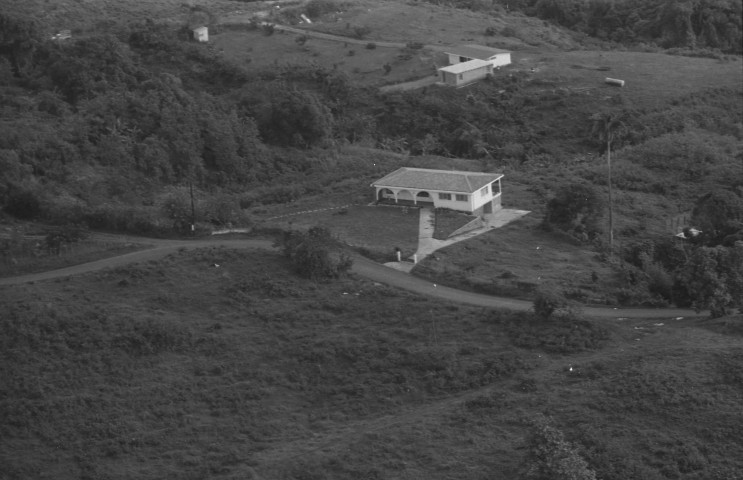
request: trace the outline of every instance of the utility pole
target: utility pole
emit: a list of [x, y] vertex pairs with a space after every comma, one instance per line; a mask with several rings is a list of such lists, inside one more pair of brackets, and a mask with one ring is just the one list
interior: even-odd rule
[[613, 191], [612, 176], [611, 153], [612, 143], [616, 134], [616, 130], [624, 128], [623, 120], [624, 118], [623, 114], [606, 113], [604, 114], [598, 113], [590, 117], [594, 122], [593, 133], [606, 142], [606, 149], [608, 173], [607, 177], [609, 198], [609, 241], [610, 259], [613, 259], [614, 253], [614, 238], [613, 231], [614, 227], [613, 214]]
[[191, 235], [195, 235], [195, 209], [193, 189], [193, 184], [192, 180], [189, 180], [190, 195], [191, 211]]
[[611, 153], [611, 148], [612, 134], [610, 130], [610, 126], [607, 121], [607, 133], [606, 137], [607, 141], [607, 154], [608, 176], [609, 209], [609, 234], [610, 258], [613, 258], [614, 251], [613, 218], [613, 197], [612, 176]]

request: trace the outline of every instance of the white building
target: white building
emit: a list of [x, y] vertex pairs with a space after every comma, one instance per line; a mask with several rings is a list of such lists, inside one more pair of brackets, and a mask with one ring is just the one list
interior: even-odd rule
[[208, 29], [206, 26], [203, 26], [193, 29], [193, 35], [195, 40], [199, 42], [208, 42]]
[[407, 167], [402, 167], [371, 184], [376, 190], [375, 197], [378, 203], [387, 203], [410, 206], [430, 206], [477, 214], [491, 213], [501, 208], [501, 180], [503, 174], [478, 172], [438, 170]]
[[445, 67], [439, 68], [440, 81], [446, 85], [455, 86], [462, 86], [485, 78], [488, 74], [492, 74], [493, 66], [487, 61], [475, 59], [465, 62], [455, 64]]
[[473, 44], [457, 46], [449, 47], [445, 52], [448, 56], [450, 65], [467, 62], [474, 60], [480, 60], [489, 62], [493, 68], [511, 64], [511, 52], [506, 50]]

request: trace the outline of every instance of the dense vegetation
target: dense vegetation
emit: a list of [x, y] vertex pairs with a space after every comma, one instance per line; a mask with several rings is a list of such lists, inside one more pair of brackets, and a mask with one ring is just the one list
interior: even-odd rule
[[[658, 241], [646, 235], [638, 242], [636, 229], [621, 228], [615, 235], [628, 238], [618, 255], [627, 261], [622, 271], [625, 284], [617, 299], [622, 303], [674, 304], [713, 308], [717, 314], [741, 303], [735, 242], [741, 238], [743, 179], [740, 164], [743, 116], [740, 90], [717, 88], [675, 99], [671, 107], [640, 106], [616, 96], [599, 108], [594, 99], [568, 89], [546, 89], [522, 72], [494, 78], [466, 90], [436, 89], [381, 95], [355, 87], [343, 71], [315, 66], [289, 66], [250, 72], [225, 60], [204, 47], [188, 41], [188, 29], [175, 30], [149, 21], [61, 42], [43, 40], [36, 22], [3, 15], [4, 32], [0, 62], [0, 124], [4, 133], [0, 139], [0, 200], [6, 213], [18, 218], [142, 233], [187, 232], [191, 223], [223, 225], [250, 222], [243, 209], [255, 204], [292, 201], [304, 193], [322, 190], [329, 180], [311, 172], [326, 170], [337, 146], [351, 143], [371, 146], [406, 155], [433, 155], [479, 159], [484, 169], [512, 166], [522, 175], [571, 164], [576, 186], [536, 188], [547, 206], [545, 224], [606, 249], [604, 219], [609, 206], [589, 184], [607, 185], [606, 167], [580, 164], [586, 151], [604, 152], [606, 144], [591, 126], [595, 115], [614, 111], [620, 121], [613, 135], [612, 185], [620, 191], [665, 196], [683, 211], [697, 210], [694, 220], [705, 235], [671, 260], [656, 256]], [[701, 268], [709, 273], [705, 289], [695, 285]], [[202, 199], [194, 210], [189, 193], [195, 186]], [[334, 181], [363, 172], [356, 166], [335, 177]], [[292, 180], [273, 183], [278, 175]]]
[[447, 4], [479, 11], [490, 11], [519, 10], [529, 15], [536, 16], [598, 39], [631, 46], [639, 44], [654, 44], [664, 48], [696, 49], [703, 48], [738, 54], [743, 51], [743, 8], [739, 0], [534, 0], [428, 0], [436, 4]]

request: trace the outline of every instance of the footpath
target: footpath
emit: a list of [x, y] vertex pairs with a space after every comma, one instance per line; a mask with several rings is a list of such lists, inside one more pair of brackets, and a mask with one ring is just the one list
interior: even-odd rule
[[505, 225], [530, 213], [529, 211], [512, 209], [501, 209], [491, 214], [487, 214], [482, 217], [482, 225], [478, 227], [442, 240], [434, 238], [435, 224], [435, 213], [433, 208], [423, 206], [420, 210], [418, 246], [416, 253], [406, 261], [384, 263], [385, 266], [408, 273], [414, 268], [415, 264], [421, 261], [436, 251], [453, 244], [469, 239]]

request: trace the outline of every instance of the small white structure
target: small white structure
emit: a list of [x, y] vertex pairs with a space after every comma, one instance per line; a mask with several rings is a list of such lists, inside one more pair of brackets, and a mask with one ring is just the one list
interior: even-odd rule
[[488, 74], [492, 74], [493, 68], [492, 64], [487, 61], [475, 59], [441, 68], [438, 70], [441, 82], [447, 85], [454, 86], [463, 86], [468, 84], [485, 78]]
[[450, 65], [467, 62], [474, 60], [481, 60], [489, 62], [493, 68], [511, 64], [511, 52], [506, 50], [473, 44], [466, 45], [449, 47], [445, 52], [448, 56]]
[[407, 206], [430, 206], [477, 214], [487, 214], [501, 209], [501, 180], [503, 174], [478, 172], [440, 170], [406, 167], [402, 167], [371, 184], [376, 190], [375, 197], [378, 203], [388, 203]]
[[61, 30], [56, 34], [51, 37], [51, 40], [58, 41], [69, 39], [72, 37], [71, 30], [67, 29], [65, 30]]
[[620, 79], [615, 79], [607, 77], [605, 80], [605, 83], [615, 86], [624, 87], [625, 83], [625, 81]]
[[208, 29], [206, 26], [203, 26], [193, 29], [193, 35], [195, 40], [199, 42], [208, 42]]

